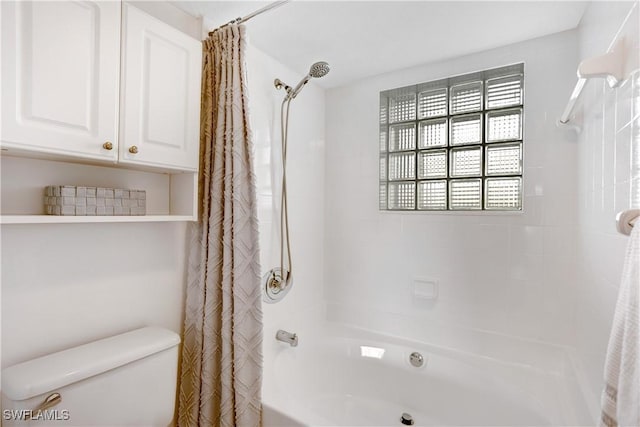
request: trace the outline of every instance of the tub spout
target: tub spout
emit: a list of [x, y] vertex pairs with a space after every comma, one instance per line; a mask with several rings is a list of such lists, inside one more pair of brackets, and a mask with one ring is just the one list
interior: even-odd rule
[[298, 339], [297, 334], [288, 332], [283, 330], [278, 330], [276, 334], [276, 339], [283, 342], [287, 343], [291, 346], [294, 347], [298, 345]]

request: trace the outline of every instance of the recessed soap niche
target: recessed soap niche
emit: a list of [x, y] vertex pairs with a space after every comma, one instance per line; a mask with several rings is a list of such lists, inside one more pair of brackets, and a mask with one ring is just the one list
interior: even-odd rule
[[430, 278], [420, 277], [414, 277], [412, 281], [412, 286], [413, 298], [417, 300], [430, 301], [435, 301], [438, 297], [439, 290], [438, 289], [438, 280]]

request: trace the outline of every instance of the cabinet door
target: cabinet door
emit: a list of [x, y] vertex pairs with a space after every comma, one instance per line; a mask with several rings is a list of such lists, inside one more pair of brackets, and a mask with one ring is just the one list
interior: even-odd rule
[[3, 151], [33, 151], [58, 155], [113, 160], [117, 158], [117, 119], [119, 72], [120, 4], [115, 2], [70, 1], [21, 1], [15, 2], [2, 2], [2, 97], [2, 128], [0, 138]]
[[120, 108], [120, 162], [196, 171], [198, 166], [199, 144], [201, 59], [201, 42], [194, 39], [130, 5], [124, 4], [123, 9], [122, 74], [122, 88]]

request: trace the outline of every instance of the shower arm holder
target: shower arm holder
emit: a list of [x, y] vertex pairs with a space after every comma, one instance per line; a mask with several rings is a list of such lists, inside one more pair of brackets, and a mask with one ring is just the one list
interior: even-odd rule
[[[561, 125], [567, 125], [572, 118], [572, 112], [583, 89], [587, 80], [595, 78], [605, 78], [610, 88], [618, 87], [626, 78], [627, 74], [626, 70], [627, 48], [626, 38], [622, 37], [616, 41], [616, 42], [608, 52], [602, 55], [584, 60], [579, 64], [577, 72], [578, 81], [572, 93], [568, 103], [561, 117], [556, 124]], [[580, 127], [572, 126], [578, 130]]]
[[292, 91], [292, 88], [281, 80], [277, 78], [274, 81], [274, 85], [277, 90], [284, 89], [289, 96]]

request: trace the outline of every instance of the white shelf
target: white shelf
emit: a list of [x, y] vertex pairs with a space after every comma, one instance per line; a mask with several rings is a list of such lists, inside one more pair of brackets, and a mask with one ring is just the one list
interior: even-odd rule
[[196, 221], [191, 215], [156, 215], [134, 216], [66, 216], [44, 215], [0, 215], [0, 224], [4, 225], [9, 224], [57, 224], [80, 223], [110, 223], [133, 222], [168, 222], [191, 221]]
[[[87, 223], [126, 223], [196, 221], [197, 216], [197, 182], [198, 176], [196, 172], [172, 174], [117, 168], [21, 157], [0, 156], [1, 186], [1, 205], [0, 224], [42, 224]], [[146, 216], [65, 216], [45, 215], [44, 204], [44, 188], [49, 185], [76, 185], [111, 188], [132, 188], [146, 191]]]

